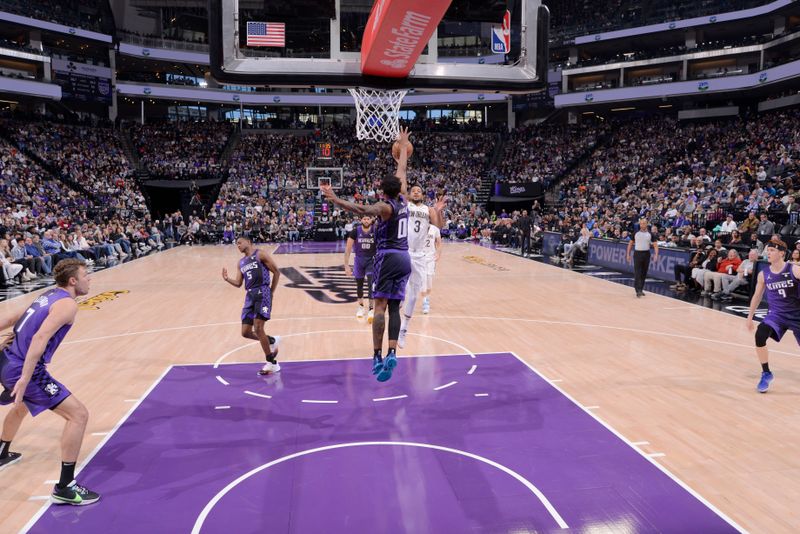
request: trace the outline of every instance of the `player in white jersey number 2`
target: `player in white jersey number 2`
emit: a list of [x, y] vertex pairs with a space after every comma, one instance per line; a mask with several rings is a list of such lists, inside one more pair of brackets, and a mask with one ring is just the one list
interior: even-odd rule
[[440, 258], [442, 245], [440, 229], [434, 225], [430, 225], [424, 248], [427, 261], [427, 279], [426, 290], [421, 293], [423, 297], [422, 310], [424, 315], [430, 313], [430, 294], [432, 290], [433, 280], [436, 265]]
[[424, 196], [421, 186], [415, 184], [409, 189], [408, 222], [408, 244], [412, 270], [406, 288], [401, 329], [398, 338], [398, 346], [403, 348], [409, 324], [419, 295], [428, 291], [430, 256], [425, 247], [431, 225], [441, 227], [440, 205], [444, 207], [444, 199], [440, 200], [436, 207], [432, 208], [424, 204]]

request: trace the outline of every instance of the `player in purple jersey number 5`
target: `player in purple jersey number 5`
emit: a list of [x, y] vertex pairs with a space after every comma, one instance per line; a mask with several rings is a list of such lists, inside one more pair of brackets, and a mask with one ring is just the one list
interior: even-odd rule
[[20, 460], [21, 454], [9, 451], [10, 445], [28, 411], [33, 417], [49, 409], [66, 420], [61, 439], [62, 464], [60, 478], [50, 497], [52, 503], [80, 506], [99, 501], [100, 495], [75, 482], [75, 468], [88, 420], [88, 410], [68, 389], [49, 374], [47, 366], [74, 322], [78, 308], [75, 298], [88, 294], [90, 279], [84, 262], [76, 259], [67, 259], [59, 262], [53, 271], [57, 287], [42, 293], [22, 314], [0, 319], [0, 331], [13, 326], [13, 339], [0, 353], [0, 380], [4, 389], [0, 397], [0, 404], [14, 404], [6, 415], [0, 439], [0, 469]]
[[[242, 236], [236, 240], [237, 248], [243, 255], [238, 264], [238, 269], [234, 277], [229, 277], [227, 268], [222, 268], [222, 276], [225, 281], [237, 288], [244, 284], [246, 292], [245, 301], [241, 316], [242, 327], [241, 334], [245, 338], [259, 341], [265, 356], [266, 363], [259, 374], [264, 375], [273, 374], [281, 371], [277, 360], [279, 337], [268, 336], [265, 331], [265, 323], [271, 318], [272, 304], [272, 299], [278, 284], [280, 273], [277, 266], [271, 256], [263, 250], [255, 248], [250, 237]], [[272, 280], [270, 285], [270, 275], [272, 275]]]
[[756, 354], [762, 366], [762, 375], [756, 389], [761, 393], [766, 393], [773, 379], [773, 375], [769, 368], [767, 341], [769, 337], [778, 342], [788, 330], [792, 332], [800, 345], [800, 266], [785, 262], [787, 245], [776, 236], [766, 245], [769, 266], [759, 272], [756, 286], [751, 301], [746, 325], [750, 332], [754, 329], [753, 316], [765, 293], [767, 298], [768, 312], [756, 330], [755, 337]]

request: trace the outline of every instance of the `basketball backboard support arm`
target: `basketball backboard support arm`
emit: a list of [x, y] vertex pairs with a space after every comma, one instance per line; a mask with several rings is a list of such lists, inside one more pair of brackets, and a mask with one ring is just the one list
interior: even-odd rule
[[[400, 79], [365, 76], [360, 71], [360, 54], [340, 53], [338, 46], [331, 48], [331, 57], [323, 58], [244, 57], [239, 48], [239, 0], [209, 0], [209, 34], [211, 74], [220, 83], [278, 86], [355, 87], [372, 87], [382, 89], [413, 88], [439, 90], [495, 91], [525, 93], [540, 90], [546, 83], [546, 70], [542, 72], [539, 51], [542, 42], [547, 43], [549, 17], [545, 8], [540, 10], [541, 0], [521, 0], [521, 47], [519, 61], [513, 65], [462, 63], [438, 63], [435, 52], [423, 57], [416, 64], [409, 77]], [[436, 50], [435, 33], [429, 44], [429, 49]], [[331, 39], [333, 44], [338, 40], [338, 36]], [[341, 2], [336, 2], [337, 14]], [[538, 24], [541, 13], [543, 24]]]

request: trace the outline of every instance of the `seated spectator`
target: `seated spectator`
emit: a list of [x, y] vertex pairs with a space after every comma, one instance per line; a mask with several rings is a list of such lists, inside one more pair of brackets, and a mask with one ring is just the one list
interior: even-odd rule
[[698, 287], [702, 290], [701, 295], [705, 296], [709, 294], [705, 289], [705, 277], [717, 271], [718, 255], [717, 250], [712, 248], [707, 251], [705, 259], [696, 267], [692, 269], [692, 279], [696, 282]]
[[[737, 273], [735, 277], [731, 278], [723, 275], [722, 282], [722, 293], [719, 298], [722, 300], [732, 300], [732, 294], [735, 289], [742, 285], [750, 285], [752, 288], [753, 275], [756, 264], [758, 260], [758, 253], [757, 249], [751, 249], [746, 260], [742, 261], [736, 271]], [[793, 251], [797, 253], [798, 262], [800, 260], [800, 251]], [[747, 293], [751, 294], [752, 290]]]
[[[676, 264], [674, 269], [676, 284], [669, 287], [678, 291], [685, 291], [691, 282], [692, 278], [692, 271], [700, 266], [706, 257], [705, 248], [702, 239], [696, 237], [693, 241], [695, 249], [688, 264]], [[683, 283], [681, 280], [681, 274], [683, 277]]]
[[720, 298], [722, 294], [722, 284], [723, 280], [731, 281], [736, 278], [736, 272], [742, 261], [736, 250], [730, 249], [727, 254], [727, 257], [717, 263], [717, 271], [706, 274], [704, 281], [704, 294], [709, 294], [713, 285], [713, 293], [710, 297], [715, 300]]

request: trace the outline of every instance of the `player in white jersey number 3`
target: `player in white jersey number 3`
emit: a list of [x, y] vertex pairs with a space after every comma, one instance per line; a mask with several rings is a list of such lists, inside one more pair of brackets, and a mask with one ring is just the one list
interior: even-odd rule
[[409, 193], [410, 198], [408, 220], [408, 244], [412, 270], [411, 275], [407, 283], [403, 308], [403, 319], [398, 339], [398, 346], [402, 348], [405, 344], [405, 339], [410, 321], [419, 295], [428, 292], [430, 263], [431, 259], [430, 253], [426, 248], [426, 243], [429, 239], [430, 226], [441, 227], [441, 209], [444, 205], [444, 197], [440, 200], [436, 207], [432, 208], [424, 204], [424, 196], [421, 186], [415, 184], [410, 188]]

